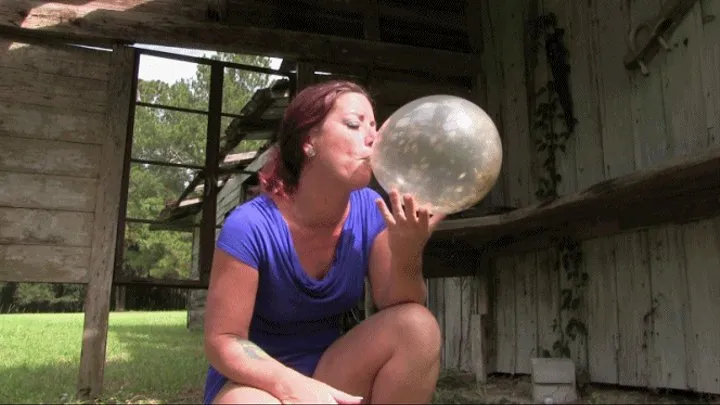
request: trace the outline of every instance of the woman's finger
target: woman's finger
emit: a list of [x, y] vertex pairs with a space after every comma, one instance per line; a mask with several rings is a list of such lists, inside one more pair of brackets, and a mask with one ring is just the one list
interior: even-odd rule
[[392, 212], [394, 216], [396, 221], [404, 221], [406, 218], [404, 214], [400, 200], [399, 193], [395, 190], [390, 191], [390, 199], [392, 208]]
[[396, 224], [396, 223], [395, 219], [382, 198], [378, 198], [377, 200], [376, 198], [376, 204], [388, 226], [392, 226]]
[[407, 219], [411, 219], [413, 220], [417, 219], [416, 206], [415, 199], [411, 195], [407, 194], [404, 197], [404, 214]]
[[418, 212], [418, 220], [421, 227], [421, 229], [428, 229], [429, 227], [430, 215], [428, 209], [424, 208], [421, 208]]

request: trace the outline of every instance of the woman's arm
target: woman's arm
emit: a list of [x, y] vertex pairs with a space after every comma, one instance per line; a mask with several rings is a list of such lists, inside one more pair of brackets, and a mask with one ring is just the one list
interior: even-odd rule
[[248, 331], [254, 308], [259, 277], [257, 270], [237, 260], [220, 249], [215, 249], [206, 306], [204, 334], [205, 340], [205, 352], [210, 364], [229, 379], [240, 385], [253, 387], [265, 391], [278, 398], [284, 398], [285, 382], [300, 375], [271, 357], [255, 344], [248, 340]]
[[426, 284], [422, 272], [422, 255], [415, 255], [411, 257], [401, 254], [393, 255], [389, 245], [388, 230], [384, 230], [376, 237], [371, 250], [369, 269], [369, 276], [373, 299], [378, 310], [402, 303], [416, 302], [424, 305], [426, 297]]
[[433, 216], [425, 209], [417, 210], [414, 198], [408, 195], [403, 197], [403, 205], [396, 190], [392, 190], [389, 194], [392, 209], [392, 213], [381, 198], [376, 199], [376, 203], [388, 227], [378, 235], [373, 243], [370, 260], [369, 277], [376, 306], [380, 309], [401, 303], [412, 302], [424, 304], [426, 296], [426, 285], [422, 271], [422, 258], [424, 247], [437, 224], [443, 219], [445, 215], [437, 215]]

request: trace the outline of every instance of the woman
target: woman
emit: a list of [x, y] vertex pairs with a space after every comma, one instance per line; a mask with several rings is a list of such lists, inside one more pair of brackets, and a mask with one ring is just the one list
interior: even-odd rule
[[[404, 208], [396, 191], [390, 193], [392, 212], [376, 192], [367, 187], [372, 175], [369, 159], [377, 129], [370, 99], [362, 87], [349, 82], [336, 81], [310, 86], [299, 93], [286, 109], [274, 155], [260, 174], [263, 194], [235, 208], [227, 218], [218, 237], [206, 306], [205, 351], [210, 363], [205, 392], [205, 403], [297, 403], [430, 402], [438, 376], [441, 336], [435, 317], [423, 306], [427, 290], [421, 271], [422, 250], [441, 216], [432, 216], [425, 210], [416, 210], [413, 197], [403, 196]], [[360, 300], [366, 274], [371, 282], [373, 299], [379, 311], [342, 336], [339, 318]]]

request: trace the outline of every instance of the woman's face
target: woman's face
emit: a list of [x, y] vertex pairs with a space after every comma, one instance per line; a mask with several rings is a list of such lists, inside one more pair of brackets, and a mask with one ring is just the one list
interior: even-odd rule
[[318, 130], [312, 133], [305, 147], [312, 146], [316, 154], [310, 160], [311, 164], [320, 167], [323, 173], [346, 183], [353, 189], [364, 187], [369, 183], [372, 173], [370, 162], [370, 157], [377, 132], [374, 114], [371, 103], [364, 95], [357, 93], [344, 93], [337, 98], [333, 107]]

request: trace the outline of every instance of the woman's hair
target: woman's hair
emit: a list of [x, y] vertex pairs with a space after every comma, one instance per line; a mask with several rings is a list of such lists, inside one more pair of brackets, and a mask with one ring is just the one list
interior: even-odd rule
[[297, 94], [287, 107], [277, 135], [277, 142], [272, 147], [268, 161], [258, 175], [262, 191], [286, 197], [291, 195], [297, 190], [300, 174], [306, 162], [304, 147], [311, 129], [322, 123], [334, 105], [337, 98], [343, 93], [359, 93], [371, 100], [366, 90], [361, 86], [350, 81], [333, 80], [309, 86], [305, 88]]

